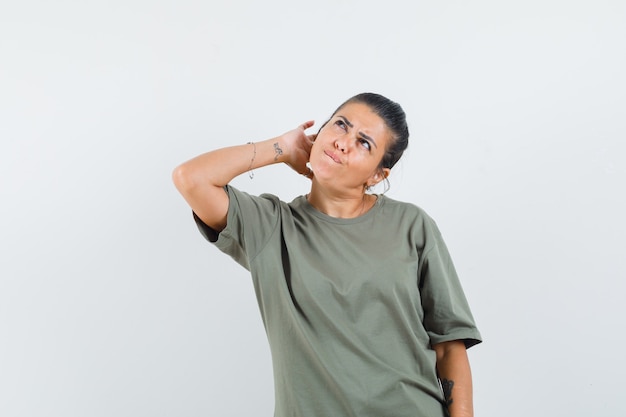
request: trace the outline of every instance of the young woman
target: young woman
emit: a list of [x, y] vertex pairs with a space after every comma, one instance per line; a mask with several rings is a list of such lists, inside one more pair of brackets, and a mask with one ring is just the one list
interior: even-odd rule
[[[316, 134], [308, 135], [304, 132], [313, 125], [312, 120], [274, 139], [211, 151], [178, 166], [172, 175], [176, 186], [191, 207], [202, 235], [250, 271], [272, 353], [275, 385], [275, 416], [329, 417], [344, 416], [400, 417], [473, 416], [471, 375], [466, 349], [481, 341], [446, 246], [434, 221], [417, 206], [368, 193], [370, 187], [385, 180], [409, 143], [405, 114], [398, 104], [376, 93], [357, 94], [342, 104]], [[287, 203], [272, 195], [253, 196], [232, 187], [229, 182], [240, 174], [275, 163], [284, 163], [312, 180], [309, 193]]]

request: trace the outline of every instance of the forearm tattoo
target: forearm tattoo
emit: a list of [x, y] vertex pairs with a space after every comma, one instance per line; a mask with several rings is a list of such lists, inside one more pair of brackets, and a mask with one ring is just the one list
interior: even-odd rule
[[444, 402], [446, 407], [449, 408], [452, 403], [453, 403], [452, 394], [452, 390], [454, 385], [454, 381], [445, 379], [444, 378], [441, 382], [444, 396]]
[[283, 154], [283, 151], [279, 146], [278, 142], [277, 142], [273, 144], [273, 145], [275, 152], [274, 162], [275, 161], [277, 161], [279, 157], [279, 156]]

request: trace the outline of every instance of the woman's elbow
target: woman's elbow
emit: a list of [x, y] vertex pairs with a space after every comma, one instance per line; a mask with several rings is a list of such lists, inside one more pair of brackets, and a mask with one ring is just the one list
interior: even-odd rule
[[186, 164], [181, 164], [174, 169], [172, 173], [172, 180], [175, 186], [179, 192], [183, 193], [187, 192], [191, 190], [195, 187], [196, 182], [193, 173]]

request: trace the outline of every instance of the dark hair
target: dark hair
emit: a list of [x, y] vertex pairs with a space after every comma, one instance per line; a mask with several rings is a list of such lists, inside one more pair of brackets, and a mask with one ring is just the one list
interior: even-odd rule
[[392, 133], [392, 140], [388, 146], [384, 155], [381, 161], [380, 168], [392, 168], [398, 161], [408, 146], [409, 133], [405, 113], [399, 104], [379, 94], [366, 92], [354, 96], [347, 100], [336, 109], [333, 116], [342, 108], [349, 103], [362, 103], [370, 107], [372, 111], [382, 118], [386, 125]]

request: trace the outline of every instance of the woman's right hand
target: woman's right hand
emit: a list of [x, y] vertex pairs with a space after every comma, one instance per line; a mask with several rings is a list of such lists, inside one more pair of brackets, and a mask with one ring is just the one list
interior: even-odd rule
[[279, 162], [284, 162], [297, 172], [312, 179], [313, 174], [307, 165], [312, 145], [316, 135], [306, 135], [305, 130], [313, 126], [313, 121], [308, 121], [296, 128], [280, 136], [264, 141], [218, 149], [198, 156], [178, 166], [173, 173], [173, 179], [176, 186], [195, 213], [203, 222], [219, 233], [226, 225], [229, 200], [224, 188], [233, 178], [251, 170]]
[[[315, 134], [307, 135], [305, 130], [313, 126], [315, 121], [307, 121], [296, 128], [283, 134], [280, 138], [285, 150], [284, 162], [294, 170], [300, 174], [307, 176], [309, 178], [313, 178], [313, 172], [307, 165], [313, 143], [317, 135]], [[279, 148], [275, 149], [277, 153], [276, 157], [280, 157], [279, 153], [283, 151]]]

